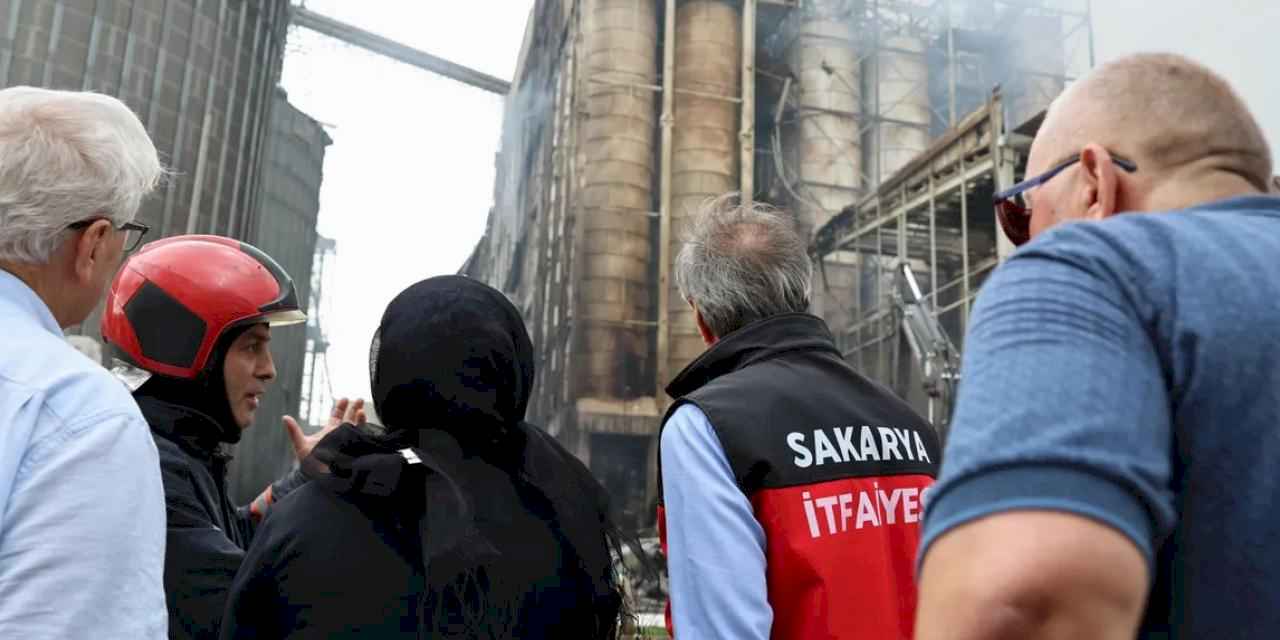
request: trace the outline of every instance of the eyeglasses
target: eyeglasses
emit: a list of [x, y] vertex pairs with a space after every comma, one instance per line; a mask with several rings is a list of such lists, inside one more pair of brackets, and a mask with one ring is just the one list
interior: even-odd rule
[[[137, 249], [143, 238], [151, 228], [147, 225], [136, 222], [126, 222], [119, 226], [114, 228], [127, 234], [125, 239], [124, 252], [129, 253]], [[109, 220], [109, 218], [101, 217], [97, 217], [73, 223], [67, 226], [67, 229], [76, 230], [83, 230], [99, 220]]]
[[[1018, 183], [1006, 190], [995, 194], [993, 198], [996, 216], [1006, 235], [1015, 246], [1025, 244], [1030, 238], [1030, 230], [1031, 208], [1027, 205], [1023, 194], [1027, 191], [1043, 184], [1082, 159], [1078, 152], [1052, 168], [1041, 174]], [[1112, 161], [1126, 172], [1133, 173], [1138, 169], [1134, 162], [1112, 154]]]

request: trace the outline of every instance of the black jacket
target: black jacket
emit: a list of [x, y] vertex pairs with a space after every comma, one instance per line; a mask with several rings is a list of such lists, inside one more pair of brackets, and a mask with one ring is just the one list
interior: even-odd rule
[[[526, 425], [531, 456], [538, 457], [583, 488], [581, 513], [558, 513], [519, 481], [502, 486], [491, 478], [480, 481], [488, 496], [471, 504], [476, 529], [483, 536], [485, 551], [466, 553], [452, 551], [430, 563], [424, 563], [424, 505], [423, 489], [427, 472], [407, 465], [390, 473], [391, 479], [373, 477], [366, 482], [384, 490], [333, 490], [330, 483], [317, 480], [277, 504], [259, 530], [230, 594], [222, 638], [255, 640], [376, 638], [383, 639], [449, 638], [578, 639], [603, 638], [598, 629], [601, 620], [616, 620], [618, 601], [592, 599], [591, 559], [584, 558], [584, 550], [566, 544], [567, 520], [594, 519], [595, 485], [585, 467], [538, 428]], [[516, 588], [514, 602], [491, 596], [488, 611], [503, 609], [511, 616], [485, 615], [478, 620], [466, 620], [460, 610], [477, 602], [455, 587], [470, 572], [474, 586], [490, 595]], [[585, 550], [586, 555], [609, 556], [602, 535], [597, 549]], [[481, 463], [473, 460], [472, 468], [454, 474], [459, 478], [473, 477]], [[399, 467], [404, 459], [388, 447], [384, 456]], [[345, 426], [330, 438], [341, 438], [354, 428]], [[430, 449], [414, 449], [426, 460]], [[471, 494], [470, 482], [463, 480], [463, 491]], [[496, 469], [490, 469], [490, 476], [505, 475]]]
[[[227, 495], [226, 474], [230, 458], [221, 452], [217, 426], [213, 419], [193, 409], [145, 395], [137, 395], [136, 400], [151, 429], [159, 454], [166, 497], [167, 517], [166, 559], [164, 577], [171, 639], [217, 639], [227, 591], [256, 530], [248, 508], [235, 506]], [[293, 475], [272, 488], [282, 496], [303, 480], [302, 475]]]

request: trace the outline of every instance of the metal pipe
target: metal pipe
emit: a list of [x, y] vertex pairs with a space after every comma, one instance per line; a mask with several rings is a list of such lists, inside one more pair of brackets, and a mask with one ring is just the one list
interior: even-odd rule
[[0, 86], [8, 86], [12, 84], [9, 80], [9, 71], [16, 46], [16, 40], [18, 23], [23, 3], [22, 0], [11, 0], [8, 27], [6, 35], [5, 46], [0, 48]]
[[55, 3], [50, 31], [50, 39], [48, 44], [46, 56], [43, 62], [42, 77], [42, 85], [46, 87], [52, 86], [52, 74], [57, 46], [59, 40], [61, 35], [61, 27], [64, 10], [64, 5], [61, 3]]
[[306, 9], [301, 6], [294, 6], [291, 13], [293, 23], [343, 41], [444, 76], [483, 90], [503, 95], [510, 92], [512, 83], [444, 59]]
[[671, 245], [674, 108], [675, 24], [676, 0], [665, 0], [663, 43], [664, 50], [662, 79], [663, 85], [662, 98], [660, 156], [660, 213], [658, 247], [658, 305], [656, 347], [657, 360], [655, 394], [661, 407], [665, 407], [665, 395], [660, 392], [670, 380], [670, 277]]
[[[251, 66], [248, 81], [248, 86], [242, 104], [239, 141], [235, 148], [239, 151], [237, 158], [236, 174], [233, 182], [231, 207], [228, 216], [227, 236], [234, 237], [235, 228], [242, 208], [248, 205], [248, 199], [241, 190], [243, 180], [248, 179], [248, 172], [253, 170], [251, 166], [246, 167], [246, 157], [244, 152], [250, 127], [251, 108], [254, 102], [255, 88], [260, 74], [254, 73]], [[261, 44], [262, 29], [265, 18], [260, 11], [255, 19], [255, 23], [251, 61], [259, 60], [259, 48]]]
[[951, 0], [947, 0], [947, 39], [948, 61], [949, 103], [949, 127], [955, 127], [957, 120], [957, 104], [956, 100], [957, 82], [954, 40], [953, 8]]
[[239, 14], [235, 47], [235, 62], [229, 84], [225, 106], [223, 111], [224, 120], [215, 185], [215, 190], [209, 228], [209, 233], [218, 235], [218, 230], [228, 152], [231, 146], [229, 142], [233, 112], [236, 101], [241, 71], [241, 62], [242, 58], [239, 54], [243, 44], [248, 9], [247, 4], [241, 4]]
[[205, 180], [205, 170], [212, 120], [213, 102], [224, 40], [223, 27], [226, 22], [226, 14], [228, 9], [227, 0], [220, 0], [218, 20], [215, 31], [215, 42], [212, 65], [206, 87], [206, 92], [200, 139], [197, 152], [195, 175], [188, 213], [186, 233], [191, 234], [196, 232], [203, 187]]
[[[576, 375], [574, 344], [580, 331], [576, 321], [582, 301], [576, 293], [582, 277], [583, 267], [580, 252], [585, 238], [585, 224], [581, 221], [577, 204], [566, 197], [565, 235], [569, 236], [566, 260], [568, 267], [567, 283], [562, 289], [564, 293], [564, 318], [562, 327], [566, 330], [562, 342], [563, 368], [564, 374], [561, 399], [564, 404], [570, 402], [571, 394], [576, 387], [572, 376]], [[583, 19], [580, 11], [577, 16], [575, 43], [573, 91], [570, 128], [572, 139], [569, 184], [576, 188], [565, 196], [577, 193], [578, 178], [577, 173], [577, 138], [584, 123], [578, 108], [579, 92], [578, 57], [585, 54], [583, 45], [584, 37], [582, 29]]]
[[161, 32], [159, 41], [156, 47], [156, 57], [151, 94], [147, 104], [146, 128], [150, 133], [155, 131], [155, 120], [160, 91], [163, 85], [165, 65], [168, 56], [163, 54], [167, 48], [170, 31], [168, 27], [171, 0], [164, 0], [161, 12], [161, 18], [159, 25]]
[[126, 30], [126, 39], [124, 57], [120, 73], [117, 80], [117, 96], [123, 99], [127, 98], [127, 82], [129, 78], [129, 70], [133, 64], [133, 60], [135, 49], [135, 38], [133, 28], [135, 13], [136, 3], [130, 2]]
[[743, 0], [742, 49], [742, 68], [741, 127], [740, 134], [741, 148], [740, 167], [741, 199], [743, 204], [750, 203], [754, 197], [755, 109], [755, 73], [757, 0]]
[[[199, 40], [196, 36], [196, 31], [201, 15], [203, 0], [196, 0], [188, 34], [189, 39], [180, 94], [177, 124], [173, 148], [173, 168], [178, 169], [182, 164], [192, 77], [195, 66], [194, 61], [196, 46]], [[168, 236], [178, 182], [174, 180], [167, 185], [160, 231], [160, 237]]]
[[101, 24], [101, 19], [99, 15], [100, 4], [100, 0], [94, 0], [92, 12], [92, 24], [82, 83], [82, 91], [89, 91], [92, 87], [96, 67], [98, 44], [100, 38]]
[[1089, 65], [1092, 69], [1095, 65], [1095, 46], [1093, 22], [1092, 0], [1086, 0], [1086, 14], [1085, 18], [1088, 25]]
[[[660, 85], [619, 81], [603, 78], [595, 77], [586, 79], [587, 82], [598, 84], [636, 89], [657, 93], [661, 93], [663, 89]], [[742, 104], [742, 98], [735, 96], [727, 96], [713, 93], [681, 88], [672, 89], [675, 94], [689, 95], [736, 104]]]
[[[936, 183], [932, 163], [928, 168], [929, 200], [929, 235], [930, 257], [930, 296], [936, 296], [938, 284], [938, 270], [936, 224]], [[936, 319], [936, 304], [934, 304], [935, 309], [934, 314]]]
[[242, 213], [241, 238], [250, 239], [256, 233], [261, 215], [259, 208], [262, 197], [262, 178], [264, 173], [262, 168], [266, 162], [266, 149], [273, 120], [277, 82], [283, 63], [284, 54], [282, 50], [287, 32], [289, 4], [282, 4], [275, 5], [276, 9], [270, 19], [270, 52], [266, 58], [272, 62], [266, 67], [266, 81], [258, 110], [257, 132], [253, 146], [251, 165], [253, 172], [251, 180], [247, 185], [247, 195], [250, 199], [249, 205]]

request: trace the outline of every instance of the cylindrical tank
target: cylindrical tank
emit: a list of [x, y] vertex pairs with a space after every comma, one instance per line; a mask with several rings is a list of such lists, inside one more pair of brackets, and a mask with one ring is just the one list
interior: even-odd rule
[[[741, 97], [741, 17], [733, 5], [723, 0], [688, 0], [679, 4], [675, 19], [674, 119], [672, 170], [672, 240], [677, 244], [671, 253], [673, 261], [680, 242], [686, 237], [693, 217], [705, 200], [738, 189], [738, 104], [729, 100]], [[673, 278], [668, 318], [670, 335], [669, 373], [673, 376], [706, 349], [697, 331], [692, 312], [676, 289]]]
[[879, 180], [887, 179], [926, 149], [930, 141], [929, 128], [931, 121], [928, 66], [925, 54], [925, 42], [921, 38], [905, 35], [887, 36], [881, 46], [878, 64], [879, 115], [882, 119], [879, 128], [878, 144], [879, 150]]
[[[251, 242], [276, 260], [292, 278], [301, 304], [305, 310], [310, 302], [312, 269], [317, 239], [316, 224], [320, 207], [319, 197], [325, 148], [331, 141], [322, 126], [290, 104], [283, 90], [276, 89], [264, 155], [261, 212], [251, 231]], [[296, 456], [280, 423], [284, 415], [299, 416], [308, 323], [272, 329], [271, 349], [278, 377], [268, 388], [255, 417], [255, 427], [245, 432], [230, 473], [230, 490], [239, 501], [247, 501], [290, 468]]]
[[[803, 233], [807, 236], [845, 207], [857, 200], [862, 183], [862, 146], [860, 126], [862, 91], [862, 74], [853, 32], [854, 16], [850, 14], [850, 3], [843, 0], [813, 0], [794, 13], [784, 28], [788, 38], [787, 59], [794, 79], [793, 123], [786, 131], [784, 155], [789, 170], [786, 177], [796, 182], [792, 190], [797, 196], [792, 205]], [[839, 341], [848, 325], [854, 303], [859, 263], [830, 260], [814, 276], [823, 279], [814, 287], [813, 312], [826, 320]]]
[[586, 117], [579, 146], [582, 152], [579, 224], [584, 225], [584, 244], [577, 249], [581, 252], [577, 370], [580, 397], [633, 397], [652, 392], [652, 382], [645, 383], [650, 331], [647, 326], [650, 304], [651, 213], [653, 206], [655, 95], [651, 88], [656, 80], [657, 20], [654, 0], [589, 0], [584, 6], [585, 54], [581, 73]]
[[214, 233], [247, 238], [245, 224], [253, 207], [266, 119], [282, 57], [288, 18], [288, 0], [130, 0], [73, 2], [38, 0], [0, 0], [0, 86], [28, 85], [70, 90], [91, 90], [117, 96], [135, 110], [148, 129], [164, 161], [175, 173], [170, 182], [144, 204], [139, 220], [153, 227], [148, 239], [189, 232]]
[[798, 193], [801, 197], [796, 207], [802, 226], [808, 230], [817, 229], [843, 208], [856, 200], [857, 192], [862, 184], [862, 149], [859, 118], [861, 113], [861, 73], [846, 1], [838, 0], [813, 0], [797, 13], [790, 26], [792, 30], [788, 58], [792, 74], [797, 80], [795, 87], [795, 126], [789, 135]]

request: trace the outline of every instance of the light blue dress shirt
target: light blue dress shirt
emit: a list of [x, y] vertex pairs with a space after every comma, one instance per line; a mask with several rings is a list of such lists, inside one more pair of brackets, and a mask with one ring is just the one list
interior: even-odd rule
[[0, 270], [0, 329], [4, 334], [0, 357], [0, 638], [76, 640], [81, 638], [166, 639], [167, 619], [163, 587], [165, 540], [165, 504], [157, 451], [147, 425], [124, 385], [67, 343], [49, 308], [23, 281]]
[[741, 640], [768, 640], [773, 616], [768, 598], [764, 530], [754, 516], [752, 505], [737, 485], [720, 441], [705, 415], [695, 405], [685, 404], [676, 409], [664, 428], [661, 440], [662, 479], [666, 519], [671, 607], [675, 636], [680, 640], [724, 639]]

